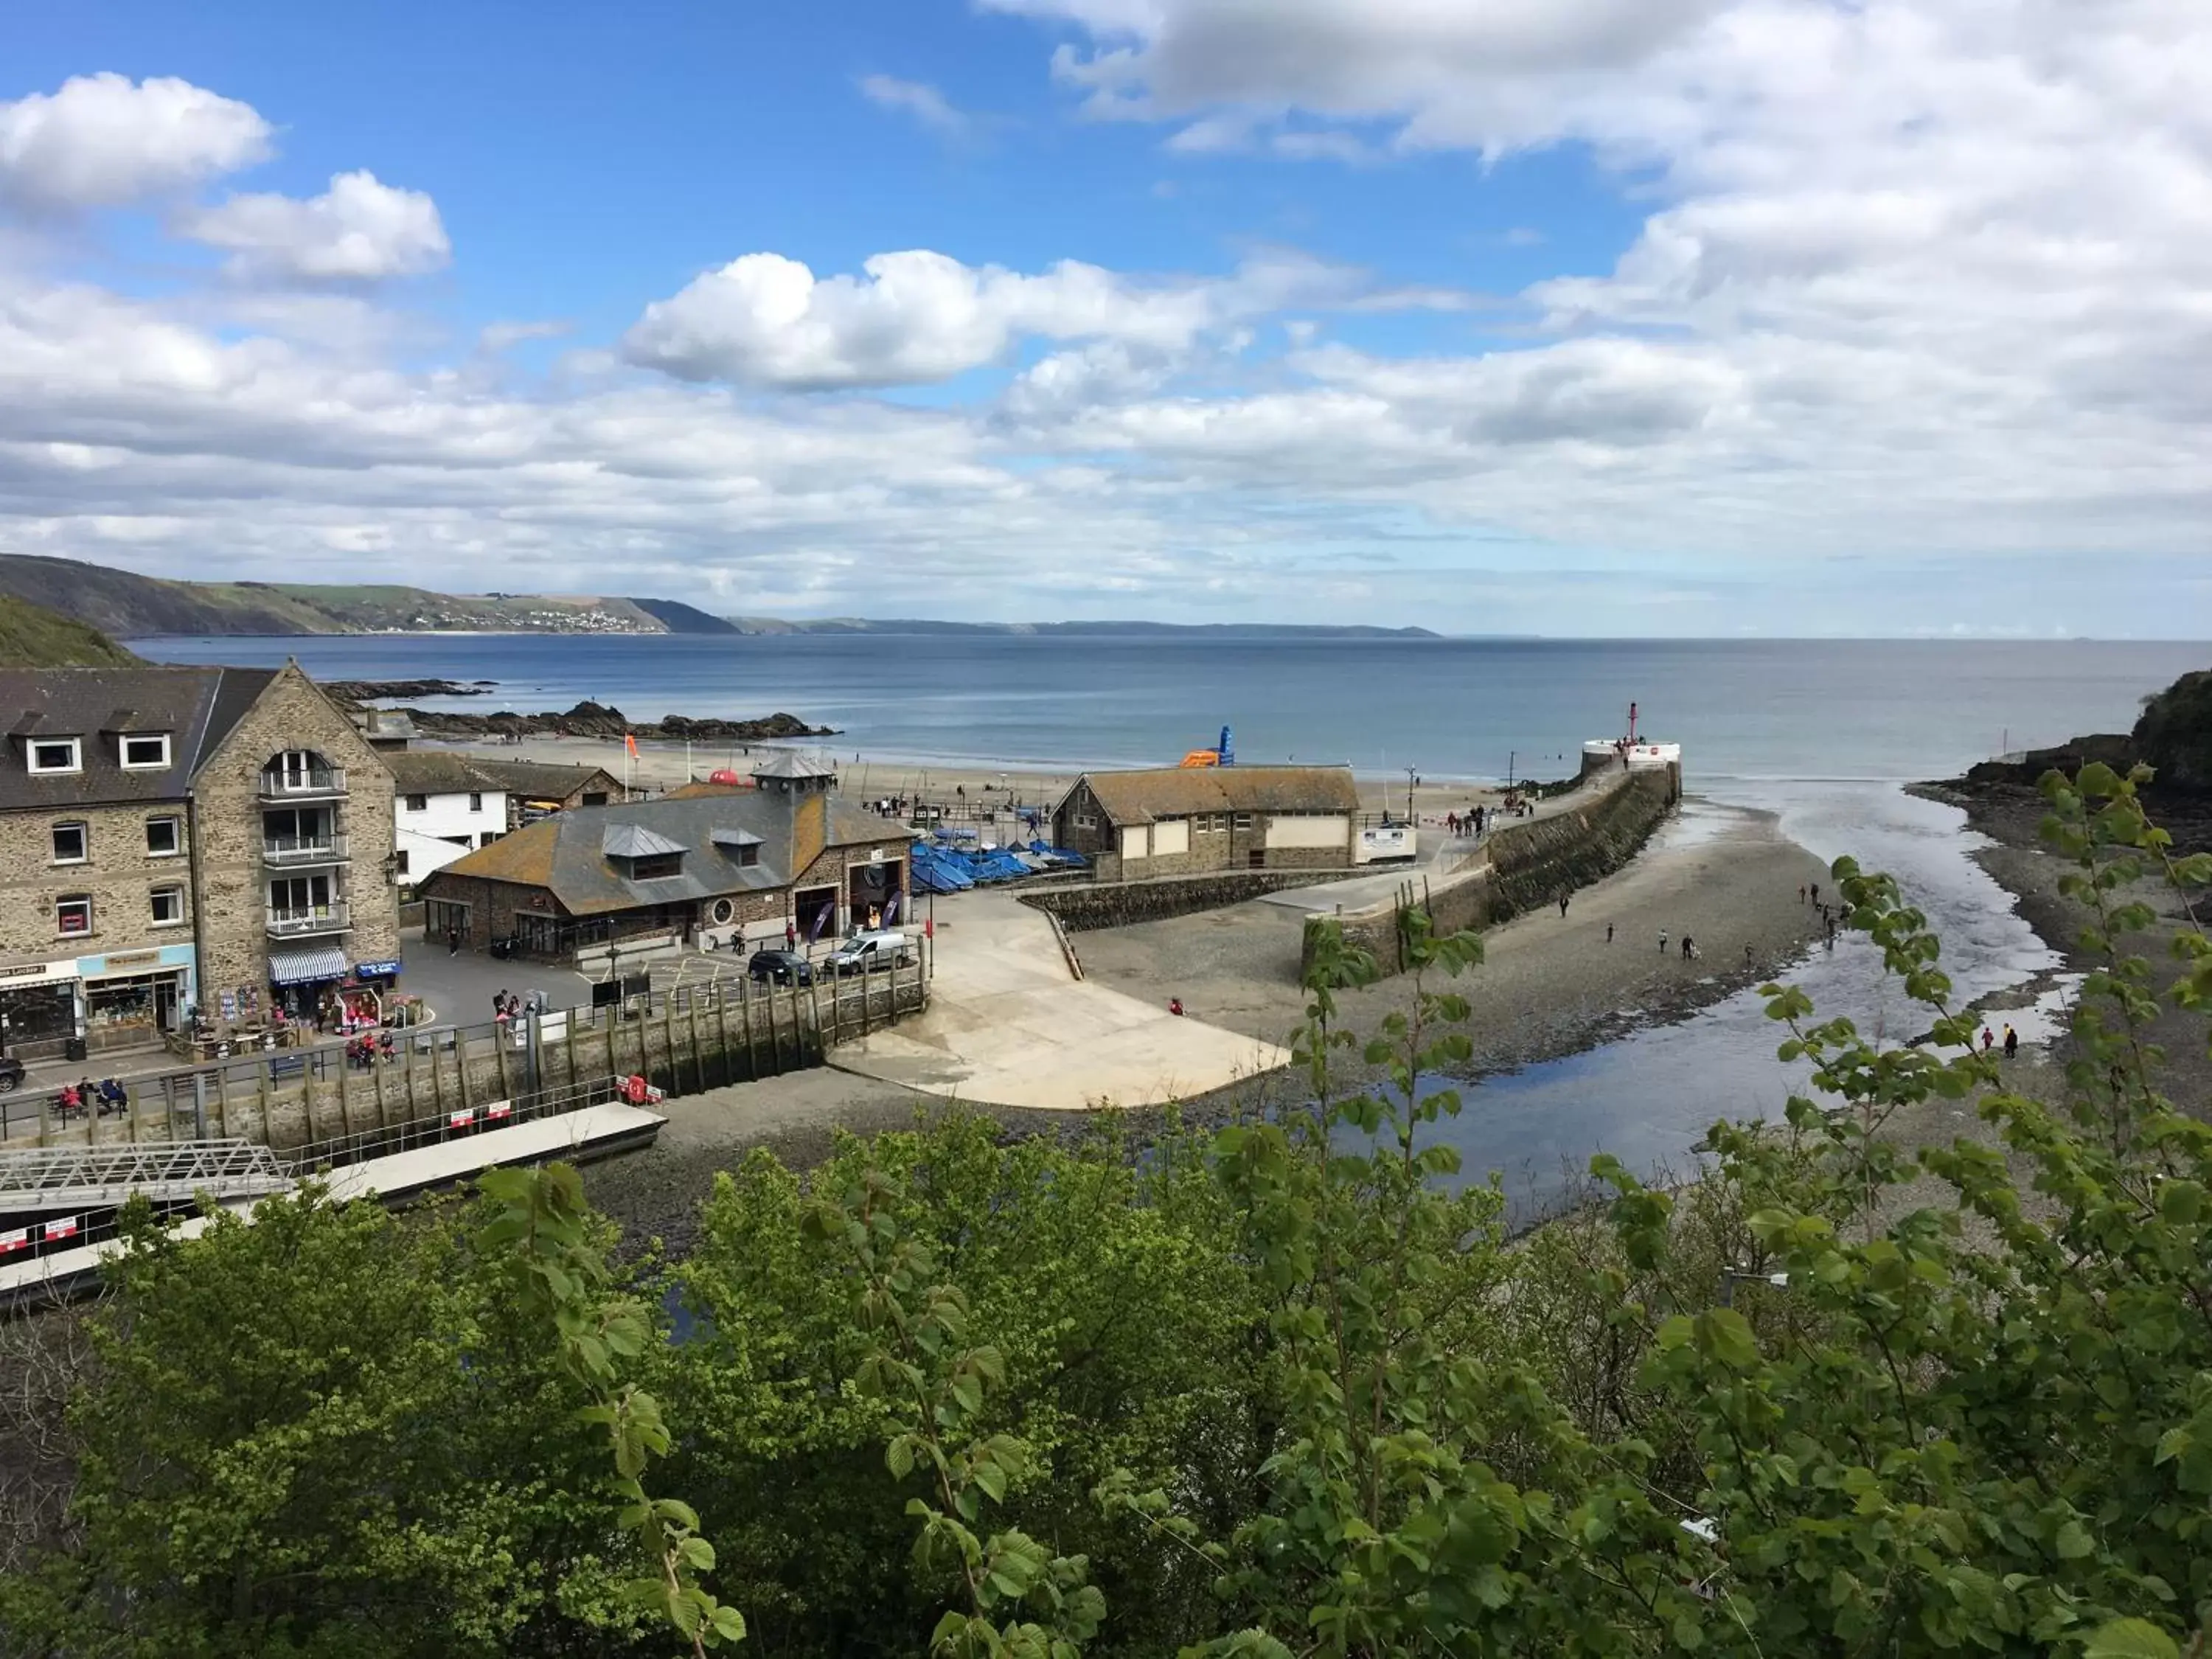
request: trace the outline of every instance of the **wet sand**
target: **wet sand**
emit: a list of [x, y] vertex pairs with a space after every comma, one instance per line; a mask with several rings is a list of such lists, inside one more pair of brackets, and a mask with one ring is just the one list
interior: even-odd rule
[[[1468, 996], [1476, 1072], [1500, 1070], [1577, 1052], [1644, 1025], [1671, 1023], [1747, 985], [1782, 973], [1821, 936], [1818, 913], [1798, 898], [1799, 885], [1828, 878], [1819, 860], [1782, 836], [1772, 815], [1692, 801], [1624, 871], [1572, 895], [1565, 918], [1548, 907], [1484, 933], [1485, 961], [1451, 988]], [[1254, 1036], [1278, 1042], [1301, 1019], [1305, 999], [1297, 982], [1303, 920], [1300, 911], [1261, 901], [1231, 908], [1073, 937], [1087, 975], [1137, 997], [1180, 997], [1191, 1014]], [[1364, 1030], [1411, 1000], [1410, 981], [1395, 978], [1340, 998], [1346, 1021]], [[1683, 962], [1679, 944], [1686, 933], [1698, 943], [1698, 960]]]

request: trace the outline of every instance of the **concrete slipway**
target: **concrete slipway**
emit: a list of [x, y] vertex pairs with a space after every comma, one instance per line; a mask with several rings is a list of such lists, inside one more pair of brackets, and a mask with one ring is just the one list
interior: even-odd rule
[[1288, 1051], [1074, 977], [1047, 916], [1003, 891], [975, 891], [937, 901], [935, 969], [927, 1014], [831, 1051], [829, 1062], [837, 1068], [936, 1096], [988, 1105], [1073, 1110], [1100, 1106], [1133, 1107], [1188, 1098], [1289, 1062]]

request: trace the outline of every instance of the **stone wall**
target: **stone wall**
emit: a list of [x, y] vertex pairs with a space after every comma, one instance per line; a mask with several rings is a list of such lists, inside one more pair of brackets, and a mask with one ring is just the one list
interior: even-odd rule
[[1068, 932], [1079, 932], [1164, 919], [1233, 905], [1288, 888], [1343, 878], [1344, 871], [1244, 870], [1154, 880], [1059, 886], [1020, 893], [1021, 902], [1055, 916]]
[[[42, 962], [184, 943], [191, 939], [188, 859], [185, 852], [186, 804], [178, 801], [122, 805], [43, 807], [0, 814], [0, 960], [9, 963]], [[92, 933], [64, 936], [58, 932], [58, 899], [87, 894], [93, 901]], [[55, 863], [53, 827], [68, 822], [86, 825], [87, 858], [82, 863]], [[151, 894], [155, 888], [183, 889], [181, 922], [156, 927], [152, 922]], [[178, 854], [157, 857], [149, 854], [147, 822], [156, 817], [176, 820]]]
[[[1673, 807], [1680, 793], [1678, 768], [1590, 775], [1583, 787], [1590, 799], [1552, 816], [1509, 823], [1486, 841], [1474, 864], [1414, 898], [1425, 905], [1439, 932], [1480, 931], [1553, 902], [1560, 891], [1577, 890], [1615, 872], [1632, 860]], [[1386, 974], [1402, 969], [1400, 905], [1387, 903], [1331, 919], [1340, 922], [1347, 943], [1371, 952]], [[1316, 917], [1307, 923], [1304, 958], [1310, 963], [1318, 928], [1328, 923]]]

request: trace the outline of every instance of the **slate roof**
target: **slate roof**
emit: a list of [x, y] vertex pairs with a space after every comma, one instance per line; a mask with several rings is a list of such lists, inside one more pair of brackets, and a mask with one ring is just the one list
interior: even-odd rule
[[[601, 851], [608, 857], [635, 858], [685, 853], [684, 844], [672, 840], [642, 823], [610, 823], [604, 826], [601, 840]], [[709, 838], [719, 844], [725, 832], [717, 830]]]
[[1358, 793], [1348, 766], [1237, 766], [1213, 768], [1168, 768], [1085, 773], [1075, 787], [1086, 787], [1116, 825], [1144, 824], [1159, 819], [1223, 811], [1352, 813], [1358, 811]]
[[[542, 819], [446, 866], [422, 884], [433, 896], [443, 878], [474, 878], [546, 889], [571, 915], [601, 914], [653, 904], [785, 888], [798, 872], [792, 869], [796, 814], [815, 797], [749, 790], [574, 809]], [[848, 807], [829, 797], [830, 845], [850, 847], [911, 841], [908, 828]], [[635, 856], [618, 851], [641, 838], [656, 850], [682, 850], [684, 867], [678, 876], [630, 880], [610, 856]], [[757, 847], [758, 863], [742, 864], [742, 848]]]
[[793, 749], [778, 749], [750, 768], [750, 775], [756, 778], [807, 780], [835, 777], [836, 767], [815, 760]]
[[413, 750], [386, 752], [381, 757], [393, 775], [398, 793], [430, 795], [471, 793], [504, 793], [507, 786], [471, 757], [457, 752]]
[[480, 756], [465, 757], [477, 771], [497, 781], [491, 786], [529, 799], [562, 799], [600, 780], [618, 797], [622, 789], [620, 780], [600, 767], [550, 762], [501, 759]]
[[[270, 669], [143, 666], [87, 669], [0, 669], [0, 729], [9, 735], [0, 745], [0, 810], [111, 805], [184, 799], [193, 775], [281, 671]], [[79, 737], [83, 769], [76, 774], [33, 775], [27, 771], [25, 739], [32, 736]], [[119, 765], [119, 732], [171, 734], [171, 764], [167, 769], [125, 771]]]

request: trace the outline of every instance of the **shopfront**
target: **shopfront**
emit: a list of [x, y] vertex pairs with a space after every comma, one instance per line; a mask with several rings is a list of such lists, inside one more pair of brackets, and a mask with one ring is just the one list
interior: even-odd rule
[[342, 946], [321, 946], [271, 953], [270, 959], [270, 1004], [289, 1020], [314, 1023], [319, 1011], [326, 1006], [338, 985], [349, 976], [349, 965]]
[[194, 1000], [194, 957], [191, 945], [179, 945], [80, 958], [77, 964], [82, 991], [86, 1047], [92, 1053], [154, 1044], [178, 1031]]
[[26, 1060], [58, 1057], [80, 1033], [77, 960], [0, 967], [0, 1050]]

